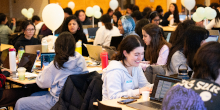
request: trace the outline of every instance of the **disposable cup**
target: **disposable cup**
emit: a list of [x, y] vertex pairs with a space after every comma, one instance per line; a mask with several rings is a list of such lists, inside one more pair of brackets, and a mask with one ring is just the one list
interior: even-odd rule
[[18, 71], [19, 80], [25, 80], [25, 76], [26, 68], [22, 67], [20, 67], [16, 70]]
[[142, 93], [142, 97], [144, 101], [149, 101], [149, 96], [150, 92], [148, 91], [143, 91]]

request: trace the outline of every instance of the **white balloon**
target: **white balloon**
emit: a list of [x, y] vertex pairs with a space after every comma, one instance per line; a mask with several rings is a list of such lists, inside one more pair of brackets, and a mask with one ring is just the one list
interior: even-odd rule
[[116, 0], [111, 0], [109, 3], [110, 8], [113, 10], [115, 10], [118, 6], [118, 1]]
[[184, 2], [186, 0], [181, 0], [181, 4], [185, 7]]
[[91, 7], [87, 7], [86, 11], [86, 15], [89, 17], [93, 16], [94, 14], [93, 8]]
[[42, 16], [44, 22], [47, 27], [54, 32], [57, 28], [58, 29], [63, 22], [64, 18], [64, 12], [62, 8], [62, 7], [57, 4], [51, 3], [53, 4], [49, 4], [43, 9]]
[[31, 12], [27, 12], [26, 17], [29, 19], [31, 19], [33, 15]]
[[214, 19], [216, 17], [217, 13], [215, 10], [209, 7], [210, 8], [205, 8], [205, 13], [204, 14], [207, 19]]
[[68, 3], [68, 7], [72, 9], [73, 10], [75, 6], [75, 3], [71, 1], [71, 2]]
[[93, 6], [93, 11], [96, 12], [96, 11], [100, 11], [100, 7], [98, 5], [94, 5], [96, 6]]
[[94, 17], [98, 19], [101, 17], [101, 12], [100, 11], [96, 11], [94, 14]]
[[195, 0], [184, 0], [184, 4], [186, 8], [186, 9], [191, 10], [194, 8], [195, 4]]
[[201, 7], [200, 7], [198, 8], [197, 8], [196, 12], [198, 16], [199, 17], [203, 19], [205, 16], [205, 8]]
[[29, 13], [33, 14], [34, 13], [34, 9], [33, 8], [29, 8], [28, 11]]
[[26, 17], [28, 10], [25, 8], [24, 7], [21, 11], [22, 15], [24, 15]]
[[203, 20], [203, 18], [198, 17], [197, 13], [194, 13], [193, 16], [194, 17], [192, 17], [195, 22], [199, 22]]

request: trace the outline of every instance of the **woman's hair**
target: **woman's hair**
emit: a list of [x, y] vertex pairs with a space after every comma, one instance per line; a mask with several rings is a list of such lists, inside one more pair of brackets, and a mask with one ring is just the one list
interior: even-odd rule
[[159, 18], [159, 15], [157, 11], [154, 11], [150, 13], [149, 17], [148, 17], [150, 22], [152, 23], [152, 20], [156, 17], [158, 16]]
[[142, 33], [142, 29], [145, 25], [149, 24], [149, 20], [145, 18], [141, 19], [136, 25], [135, 29], [135, 33], [137, 33], [141, 38], [142, 40], [143, 36]]
[[220, 13], [218, 9], [215, 9], [215, 10], [217, 14], [215, 18], [215, 23], [218, 23], [220, 19]]
[[143, 41], [139, 36], [135, 35], [128, 35], [127, 37], [123, 39], [119, 45], [118, 50], [117, 48], [117, 53], [113, 55], [114, 56], [110, 59], [119, 61], [121, 60], [125, 66], [124, 59], [126, 58], [123, 53], [124, 49], [129, 55], [130, 52], [136, 48], [142, 46], [140, 47], [144, 47], [144, 43]]
[[84, 36], [82, 25], [80, 21], [75, 15], [70, 15], [72, 16], [67, 17], [64, 22], [63, 24], [62, 31], [62, 32], [66, 31], [70, 32], [68, 28], [68, 24], [71, 20], [75, 20], [77, 23], [79, 27], [79, 29], [77, 29], [76, 33], [74, 35], [76, 42], [83, 36]]
[[[169, 4], [172, 5], [170, 4], [174, 5], [175, 9], [173, 14], [174, 16], [174, 22], [179, 23], [180, 22], [179, 17], [179, 13], [177, 5], [174, 3]], [[171, 13], [171, 11], [169, 10], [170, 15]]]
[[75, 44], [76, 44], [75, 40], [73, 36], [70, 32], [62, 32], [56, 40], [55, 45], [55, 54], [56, 54], [54, 58], [54, 64], [57, 69], [63, 69], [65, 68], [63, 64], [68, 61], [70, 56], [74, 56], [75, 54]]
[[124, 34], [127, 34], [133, 31], [134, 31], [135, 27], [135, 23], [132, 17], [128, 15], [123, 15], [125, 16], [120, 17], [120, 21], [121, 20], [124, 31]]
[[6, 17], [7, 16], [3, 13], [0, 13], [0, 25], [4, 20], [5, 22]]
[[142, 15], [145, 16], [143, 17], [148, 19], [149, 15], [152, 11], [153, 10], [149, 7], [145, 7], [143, 10]]
[[[85, 13], [85, 11], [83, 10], [78, 10], [75, 12], [75, 16], [79, 19], [79, 13], [81, 12]], [[86, 16], [85, 21], [87, 18], [87, 16], [85, 15]]]
[[68, 13], [69, 15], [73, 15], [72, 12], [73, 11], [69, 8], [67, 7], [63, 9], [64, 11], [64, 13]]
[[212, 9], [217, 9], [217, 7], [220, 7], [220, 5], [217, 3], [211, 3], [209, 7], [214, 8]]
[[27, 26], [31, 24], [32, 26], [33, 24], [35, 30], [35, 26], [32, 21], [28, 20], [26, 20], [22, 22], [21, 30], [22, 28], [22, 30], [26, 30]]
[[120, 11], [116, 11], [112, 14], [116, 16], [117, 16], [117, 22], [115, 22], [113, 21], [114, 24], [117, 28], [118, 26], [118, 21], [119, 19], [122, 15]]
[[127, 9], [128, 7], [131, 11], [133, 9], [134, 5], [135, 4], [131, 4], [127, 5]]
[[156, 8], [156, 11], [159, 13], [163, 12], [163, 10], [161, 6], [159, 4]]
[[108, 15], [110, 12], [114, 12], [113, 11], [110, 7], [107, 12]]
[[134, 5], [132, 9], [132, 12], [137, 11], [139, 11], [139, 7], [136, 5]]
[[165, 45], [169, 46], [168, 47], [172, 46], [168, 43], [167, 43], [162, 34], [161, 28], [157, 25], [152, 23], [145, 25], [142, 29], [149, 35], [151, 39], [150, 44], [149, 46], [148, 44], [145, 54], [145, 59], [151, 62], [149, 63], [152, 64], [156, 63], [159, 55], [160, 49]]
[[209, 35], [209, 31], [208, 31], [205, 29], [201, 27], [195, 26], [190, 26], [183, 35], [183, 37], [185, 37], [186, 38], [184, 42], [184, 46], [183, 53], [187, 59], [188, 64], [191, 69], [193, 69], [193, 64], [192, 66], [194, 55], [195, 57], [195, 54], [201, 45], [201, 42], [206, 39], [207, 39]]
[[214, 81], [219, 77], [220, 65], [220, 51], [219, 46], [220, 48], [220, 43], [216, 42], [209, 42], [200, 47], [196, 53], [193, 61], [193, 65], [194, 69], [193, 68], [194, 73], [193, 78], [202, 79], [214, 80]]
[[184, 48], [184, 42], [186, 38], [187, 37], [182, 35], [186, 32], [186, 29], [191, 26], [194, 26], [195, 24], [196, 23], [192, 20], [188, 20], [184, 21], [185, 22], [179, 24], [176, 29], [171, 35], [170, 40], [171, 45], [172, 43], [172, 48], [171, 46], [167, 61], [167, 67], [168, 71], [170, 69], [170, 65], [171, 59], [173, 55], [176, 51], [181, 50]]
[[177, 39], [180, 39], [181, 35], [185, 32], [188, 27], [192, 25], [195, 25], [195, 22], [192, 20], [185, 20], [184, 22], [179, 24], [176, 29], [171, 35], [169, 42], [172, 44], [173, 44], [178, 41], [180, 41]]
[[133, 18], [136, 18], [136, 20], [141, 20], [143, 17], [142, 13], [138, 10], [134, 11], [133, 12], [131, 15]]
[[108, 14], [106, 14], [104, 15], [100, 18], [100, 20], [103, 24], [104, 23], [106, 29], [111, 30], [113, 27], [111, 21], [111, 16]]

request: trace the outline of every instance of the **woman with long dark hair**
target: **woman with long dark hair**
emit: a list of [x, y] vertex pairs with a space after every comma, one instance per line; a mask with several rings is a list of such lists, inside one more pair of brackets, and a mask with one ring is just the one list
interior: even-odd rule
[[122, 41], [119, 46], [117, 54], [114, 55], [112, 59], [113, 59], [109, 64], [103, 71], [102, 79], [103, 81], [102, 92], [103, 96], [102, 100], [108, 100], [113, 99], [120, 98], [125, 95], [129, 96], [129, 97], [138, 95], [142, 94], [143, 91], [151, 91], [152, 89], [151, 90], [152, 85], [148, 82], [140, 66], [139, 65], [144, 56], [144, 44], [140, 37], [135, 35], [130, 35], [125, 38]]
[[177, 5], [175, 3], [171, 3], [169, 7], [169, 11], [165, 13], [163, 19], [161, 23], [162, 26], [168, 26], [169, 23], [171, 19], [174, 19], [174, 23], [179, 23], [180, 22], [179, 17], [179, 13]]
[[78, 42], [80, 39], [82, 42], [82, 55], [84, 56], [88, 56], [88, 52], [86, 48], [83, 44], [83, 43], [86, 44], [87, 44], [87, 39], [83, 31], [83, 29], [82, 25], [80, 21], [75, 15], [70, 15], [72, 16], [67, 17], [64, 22], [63, 24], [62, 31], [63, 32], [67, 31], [71, 33], [71, 35], [72, 33], [74, 37], [76, 42]]
[[15, 106], [15, 110], [36, 109], [40, 110], [45, 109], [51, 109], [59, 99], [59, 95], [65, 83], [67, 78], [69, 75], [78, 74], [83, 74], [88, 73], [85, 60], [82, 55], [78, 54], [80, 53], [75, 52], [75, 45], [76, 43], [74, 38], [72, 34], [68, 32], [62, 32], [56, 40], [55, 45], [55, 56], [54, 61], [51, 62], [48, 66], [43, 69], [42, 73], [39, 74], [36, 79], [36, 84], [41, 88], [50, 88], [50, 91], [47, 91], [34, 93], [34, 96], [33, 96], [22, 98], [17, 101]]
[[97, 30], [95, 39], [93, 45], [97, 45], [110, 46], [110, 44], [112, 36], [119, 36], [121, 35], [118, 28], [112, 25], [111, 21], [111, 17], [107, 14], [103, 15], [100, 19], [100, 20], [104, 26], [102, 26]]
[[113, 22], [114, 26], [118, 27], [118, 21], [121, 16], [122, 16], [121, 12], [117, 11], [116, 10], [113, 14]]
[[191, 25], [191, 26], [187, 28], [187, 29], [181, 36], [171, 49], [170, 53], [168, 57], [167, 64], [167, 68], [166, 75], [178, 74], [178, 68], [181, 64], [188, 65], [188, 71], [192, 71], [193, 67], [192, 63], [193, 61], [194, 56], [198, 49], [205, 40], [209, 35], [209, 33], [206, 29], [196, 26]]
[[163, 17], [163, 10], [161, 6], [159, 5], [157, 6], [155, 11], [157, 11], [161, 20]]
[[206, 27], [206, 29], [218, 28], [219, 30], [220, 26], [220, 13], [218, 9], [215, 9], [215, 10], [217, 14], [215, 18], [211, 20], [211, 21]]
[[79, 19], [83, 26], [84, 25], [92, 25], [92, 23], [88, 17], [86, 15], [84, 10], [78, 10], [75, 12], [75, 16]]

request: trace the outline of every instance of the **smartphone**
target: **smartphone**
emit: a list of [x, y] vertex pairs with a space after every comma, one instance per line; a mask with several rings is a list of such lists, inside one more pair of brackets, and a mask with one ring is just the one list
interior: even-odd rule
[[137, 101], [136, 99], [127, 99], [125, 100], [121, 100], [117, 102], [121, 104], [126, 104]]

